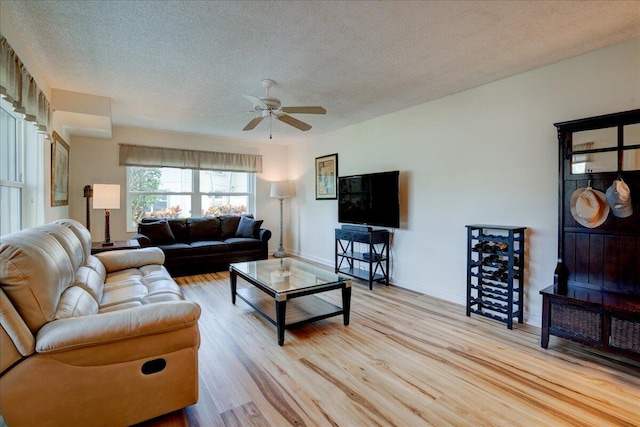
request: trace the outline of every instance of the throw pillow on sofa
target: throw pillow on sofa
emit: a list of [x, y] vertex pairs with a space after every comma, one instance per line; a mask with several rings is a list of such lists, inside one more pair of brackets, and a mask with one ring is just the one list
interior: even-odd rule
[[[243, 218], [239, 215], [222, 215], [218, 218], [220, 219], [222, 239], [225, 240], [236, 236], [236, 232], [241, 218]], [[247, 215], [248, 217], [253, 218], [253, 215]]]
[[160, 220], [162, 221], [138, 223], [138, 227], [139, 233], [147, 236], [150, 240], [152, 245], [167, 245], [175, 243], [175, 239], [167, 220]]
[[259, 231], [262, 224], [264, 220], [256, 220], [247, 216], [242, 216], [239, 222], [235, 235], [236, 237], [255, 238], [259, 238]]

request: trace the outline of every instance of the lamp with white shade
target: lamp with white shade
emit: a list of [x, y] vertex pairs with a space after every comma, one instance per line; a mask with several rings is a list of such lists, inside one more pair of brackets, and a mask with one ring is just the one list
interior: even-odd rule
[[272, 182], [271, 187], [270, 193], [270, 197], [279, 199], [280, 205], [280, 236], [279, 247], [273, 256], [279, 258], [287, 257], [290, 255], [284, 250], [283, 243], [283, 199], [292, 197], [290, 183], [287, 181], [281, 181], [279, 182]]
[[120, 185], [110, 184], [93, 184], [93, 209], [105, 209], [105, 239], [101, 246], [110, 246], [114, 245], [110, 237], [110, 209], [120, 209]]

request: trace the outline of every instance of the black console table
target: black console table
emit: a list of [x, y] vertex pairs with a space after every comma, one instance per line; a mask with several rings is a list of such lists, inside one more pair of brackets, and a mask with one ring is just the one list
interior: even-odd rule
[[344, 274], [368, 281], [370, 290], [373, 290], [373, 282], [389, 284], [389, 248], [390, 234], [387, 229], [373, 230], [364, 228], [360, 230], [354, 229], [335, 229], [335, 272]]

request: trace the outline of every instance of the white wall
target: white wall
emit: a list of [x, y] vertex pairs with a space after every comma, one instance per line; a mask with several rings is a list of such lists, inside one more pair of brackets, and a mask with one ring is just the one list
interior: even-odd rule
[[539, 290], [552, 284], [557, 255], [558, 141], [553, 123], [640, 108], [640, 39], [629, 42], [571, 59], [317, 137], [313, 142], [295, 145], [290, 150], [290, 177], [296, 180], [297, 196], [292, 201], [293, 252], [331, 266], [334, 261], [334, 228], [338, 227], [336, 200], [314, 200], [314, 157], [338, 152], [339, 176], [389, 170], [401, 170], [401, 228], [395, 232], [392, 249], [392, 284], [462, 304], [466, 301], [466, 224], [493, 224], [528, 227], [525, 290], [525, 322], [540, 325], [541, 311]]
[[[84, 137], [73, 137], [70, 153], [70, 217], [84, 223], [86, 222], [86, 200], [83, 196], [83, 189], [85, 185], [96, 183], [113, 184], [121, 184], [121, 209], [111, 211], [110, 228], [111, 239], [118, 240], [130, 238], [133, 234], [126, 231], [125, 191], [126, 181], [126, 168], [119, 165], [119, 143], [190, 149], [197, 150], [258, 154], [263, 156], [263, 173], [257, 175], [256, 202], [256, 217], [264, 220], [263, 227], [271, 230], [273, 234], [270, 244], [270, 250], [277, 248], [279, 228], [279, 203], [277, 199], [271, 199], [269, 195], [271, 182], [286, 179], [288, 174], [287, 146], [270, 143], [254, 143], [242, 141], [233, 141], [203, 136], [119, 127], [113, 127], [113, 139], [104, 139]], [[102, 241], [104, 237], [104, 210], [90, 210], [92, 241]]]

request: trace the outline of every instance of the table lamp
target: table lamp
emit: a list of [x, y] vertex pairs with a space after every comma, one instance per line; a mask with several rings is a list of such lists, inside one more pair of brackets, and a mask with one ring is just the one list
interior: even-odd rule
[[105, 209], [105, 239], [101, 246], [112, 246], [115, 244], [111, 241], [110, 234], [110, 209], [120, 209], [120, 185], [106, 184], [93, 184], [93, 209]]

